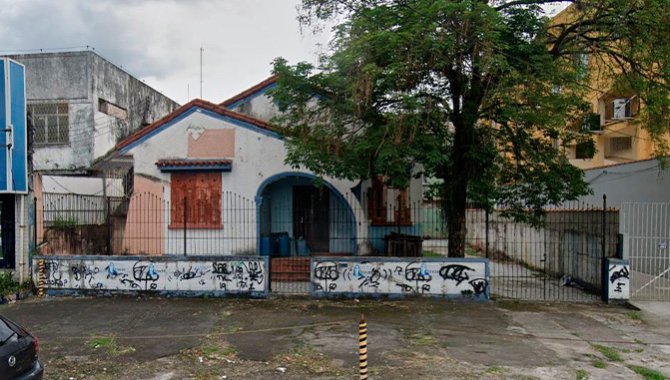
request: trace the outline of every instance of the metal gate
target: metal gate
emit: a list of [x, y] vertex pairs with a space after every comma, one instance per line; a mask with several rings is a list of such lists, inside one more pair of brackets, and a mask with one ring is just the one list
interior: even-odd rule
[[626, 247], [630, 261], [631, 275], [631, 299], [636, 300], [661, 301], [670, 301], [670, 203], [640, 202], [627, 202], [622, 205], [620, 230], [627, 242]]

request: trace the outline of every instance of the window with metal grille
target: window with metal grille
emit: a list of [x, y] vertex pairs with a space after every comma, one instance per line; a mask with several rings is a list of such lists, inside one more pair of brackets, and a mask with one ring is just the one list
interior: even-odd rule
[[69, 143], [69, 118], [68, 114], [69, 108], [67, 103], [31, 103], [27, 105], [28, 111], [31, 115], [34, 131], [34, 143], [37, 145], [61, 145]]
[[608, 155], [609, 155], [632, 149], [632, 137], [611, 137], [608, 142]]
[[182, 173], [172, 172], [171, 177], [171, 215], [169, 228], [183, 228], [185, 219], [187, 228], [198, 228], [215, 229], [222, 228], [221, 212], [222, 178], [220, 172], [186, 172]]
[[377, 176], [372, 179], [372, 185], [368, 193], [368, 211], [372, 226], [397, 225], [411, 225], [411, 215], [408, 189], [394, 189], [386, 186], [382, 177]]

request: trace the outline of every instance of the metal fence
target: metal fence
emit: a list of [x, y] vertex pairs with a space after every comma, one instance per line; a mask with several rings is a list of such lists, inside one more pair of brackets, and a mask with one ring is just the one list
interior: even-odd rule
[[622, 204], [621, 215], [621, 230], [627, 241], [627, 250], [629, 254], [631, 273], [631, 299], [637, 300], [660, 301], [670, 301], [670, 203], [634, 202]]
[[[42, 233], [37, 243], [45, 254], [170, 255], [194, 256], [203, 255], [270, 255], [271, 290], [276, 293], [307, 293], [310, 288], [310, 256], [358, 256], [442, 257], [448, 255], [448, 237], [444, 214], [438, 205], [425, 202], [405, 205], [402, 210], [389, 205], [383, 212], [351, 206], [355, 201], [322, 197], [316, 192], [302, 199], [286, 197], [264, 198], [262, 203], [225, 191], [219, 199], [212, 200], [210, 205], [184, 199], [171, 202], [151, 193], [139, 193], [127, 198], [54, 194], [44, 194]], [[548, 210], [540, 227], [512, 221], [499, 210], [488, 213], [481, 209], [467, 209], [467, 256], [489, 258], [491, 262], [491, 290], [493, 298], [586, 301], [599, 300], [602, 258], [615, 256], [618, 230], [618, 211], [574, 202], [559, 209]], [[371, 220], [367, 216], [372, 212], [388, 218]]]

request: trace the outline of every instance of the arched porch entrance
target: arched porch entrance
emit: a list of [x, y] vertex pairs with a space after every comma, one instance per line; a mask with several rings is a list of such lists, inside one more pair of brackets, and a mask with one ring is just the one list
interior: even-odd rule
[[277, 257], [287, 257], [335, 254], [339, 255], [354, 254], [356, 247], [356, 226], [354, 213], [350, 204], [340, 192], [331, 184], [325, 181], [317, 182], [317, 178], [312, 174], [296, 172], [289, 172], [275, 175], [266, 179], [259, 187], [257, 192], [259, 253]]

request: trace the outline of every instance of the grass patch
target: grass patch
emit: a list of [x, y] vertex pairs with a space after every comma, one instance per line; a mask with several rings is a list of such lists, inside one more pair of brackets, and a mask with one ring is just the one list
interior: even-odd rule
[[430, 258], [441, 258], [445, 257], [445, 255], [432, 251], [428, 250], [424, 250], [422, 254], [423, 257]]
[[642, 320], [641, 315], [639, 311], [633, 311], [629, 313], [628, 314], [629, 318], [633, 320]]
[[5, 295], [17, 293], [27, 289], [31, 286], [30, 281], [27, 281], [21, 284], [13, 280], [13, 276], [11, 271], [4, 271], [0, 273], [0, 294]]
[[410, 344], [418, 346], [423, 346], [436, 345], [438, 342], [437, 338], [432, 335], [423, 333], [417, 333], [409, 336], [409, 338]]
[[603, 360], [597, 359], [593, 361], [592, 364], [595, 368], [603, 369], [607, 367], [607, 365]]
[[576, 372], [576, 380], [586, 380], [589, 378], [589, 374], [586, 370], [580, 369], [579, 368]]
[[640, 375], [646, 379], [651, 380], [665, 380], [666, 376], [659, 372], [648, 368], [634, 365], [628, 365], [627, 367], [633, 371]]
[[89, 348], [96, 350], [101, 349], [114, 356], [122, 355], [128, 353], [134, 352], [136, 350], [131, 346], [123, 346], [119, 344], [116, 340], [114, 336], [101, 336], [97, 337], [93, 337], [86, 343]]
[[623, 359], [616, 348], [600, 345], [596, 344], [592, 344], [593, 348], [598, 351], [610, 361], [615, 362], [621, 362], [624, 360]]
[[501, 373], [505, 371], [505, 369], [497, 366], [491, 366], [493, 367], [489, 367], [486, 371], [486, 373], [490, 374], [494, 374]]

